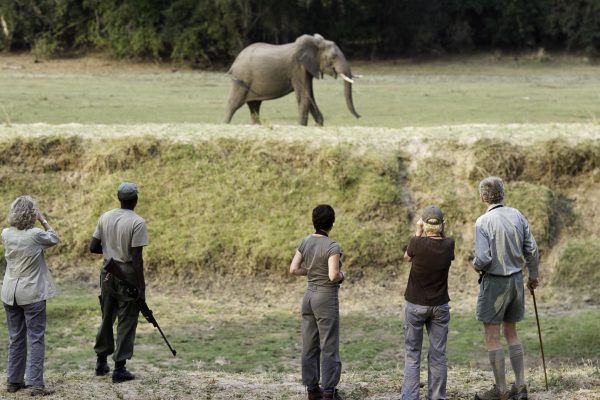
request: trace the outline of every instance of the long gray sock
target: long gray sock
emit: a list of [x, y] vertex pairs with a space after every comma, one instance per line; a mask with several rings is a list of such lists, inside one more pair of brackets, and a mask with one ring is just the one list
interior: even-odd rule
[[515, 383], [518, 387], [525, 384], [524, 375], [524, 355], [523, 348], [522, 344], [518, 344], [509, 346], [509, 352], [511, 364], [515, 375]]
[[495, 378], [497, 388], [499, 389], [500, 393], [506, 392], [505, 364], [505, 359], [503, 347], [499, 349], [493, 350], [488, 352], [489, 358], [492, 368], [493, 373]]

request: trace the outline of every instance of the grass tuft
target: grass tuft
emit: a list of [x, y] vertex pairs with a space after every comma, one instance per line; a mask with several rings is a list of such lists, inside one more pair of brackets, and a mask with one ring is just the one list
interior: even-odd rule
[[600, 248], [598, 245], [599, 236], [590, 236], [592, 237], [570, 239], [566, 240], [561, 246], [558, 258], [554, 270], [553, 283], [560, 287], [568, 287], [573, 288], [590, 287], [595, 288], [596, 284], [600, 279]]

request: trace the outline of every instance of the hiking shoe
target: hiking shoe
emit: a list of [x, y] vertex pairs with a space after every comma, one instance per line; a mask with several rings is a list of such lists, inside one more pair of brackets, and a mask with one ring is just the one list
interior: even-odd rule
[[110, 368], [107, 362], [105, 361], [97, 361], [96, 364], [95, 372], [96, 376], [103, 376], [109, 373], [110, 372]]
[[522, 385], [518, 387], [514, 384], [513, 383], [509, 392], [509, 399], [512, 400], [527, 400], [528, 398], [528, 394], [527, 387], [526, 385]]
[[308, 400], [319, 400], [323, 399], [323, 392], [321, 388], [317, 387], [316, 389], [312, 390], [307, 390], [308, 396]]
[[130, 372], [123, 367], [124, 368], [117, 368], [113, 371], [112, 376], [112, 381], [113, 383], [117, 383], [134, 380], [135, 379], [135, 375]]
[[7, 389], [6, 387], [7, 392], [12, 393], [14, 393], [21, 389], [23, 389], [27, 386], [23, 383], [13, 383], [7, 382]]
[[507, 392], [501, 393], [495, 384], [494, 384], [491, 389], [485, 392], [481, 393], [476, 393], [474, 399], [475, 400], [509, 400], [509, 393]]
[[323, 393], [323, 400], [327, 399], [338, 400], [343, 400], [341, 396], [340, 395], [338, 390], [336, 390], [332, 393]]
[[31, 386], [30, 396], [46, 396], [51, 395], [55, 393], [55, 390], [47, 388], [43, 386]]

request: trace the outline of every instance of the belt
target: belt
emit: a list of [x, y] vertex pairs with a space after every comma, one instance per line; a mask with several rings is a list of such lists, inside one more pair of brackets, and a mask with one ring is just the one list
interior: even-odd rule
[[313, 290], [320, 289], [337, 289], [341, 286], [339, 284], [329, 285], [318, 285], [311, 283], [310, 282], [307, 286], [307, 289]]
[[522, 271], [518, 271], [508, 275], [500, 275], [488, 273], [483, 273], [486, 275], [490, 275], [496, 277], [504, 278], [508, 278], [522, 273]]
[[509, 275], [499, 275], [488, 273], [484, 271], [480, 271], [478, 282], [478, 284], [481, 284], [482, 280], [485, 275], [489, 275], [494, 277], [505, 278], [509, 278], [518, 274], [522, 274], [522, 270], [513, 273]]

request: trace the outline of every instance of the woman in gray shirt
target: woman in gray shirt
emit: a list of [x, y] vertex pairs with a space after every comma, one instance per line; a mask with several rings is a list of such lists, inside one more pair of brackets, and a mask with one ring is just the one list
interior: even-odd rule
[[[1, 231], [7, 265], [2, 287], [1, 297], [6, 313], [9, 338], [7, 376], [7, 391], [13, 393], [30, 385], [32, 396], [47, 395], [54, 392], [44, 386], [43, 370], [45, 351], [44, 339], [46, 324], [46, 300], [56, 295], [56, 290], [46, 264], [43, 251], [59, 242], [59, 237], [39, 211], [35, 202], [30, 196], [20, 196], [12, 203], [8, 216], [9, 227]], [[37, 219], [44, 229], [33, 227]], [[27, 347], [28, 343], [30, 348], [29, 360], [27, 358]], [[27, 376], [27, 381], [25, 384], [25, 371]]]
[[[335, 212], [330, 205], [319, 205], [311, 212], [315, 233], [307, 236], [300, 243], [290, 266], [290, 274], [307, 276], [308, 284], [301, 306], [302, 322], [301, 326], [303, 345], [301, 361], [302, 381], [307, 388], [309, 400], [330, 399], [342, 399], [336, 390], [341, 374], [341, 362], [339, 354], [339, 303], [338, 294], [339, 286], [345, 277], [341, 269], [341, 261], [342, 251], [340, 245], [328, 237], [335, 221]], [[320, 384], [320, 370], [322, 377], [322, 390]]]

